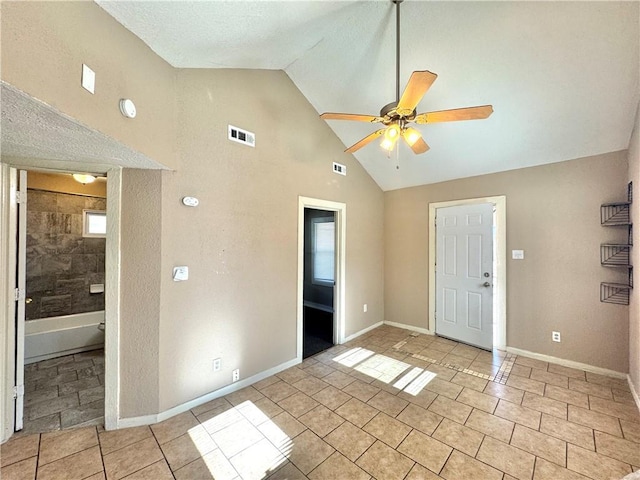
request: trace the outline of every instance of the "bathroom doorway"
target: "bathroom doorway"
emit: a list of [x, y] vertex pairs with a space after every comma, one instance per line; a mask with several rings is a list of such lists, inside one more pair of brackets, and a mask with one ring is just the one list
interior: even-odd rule
[[[31, 170], [20, 174], [21, 190], [21, 212], [26, 211], [26, 221], [19, 221], [19, 227], [25, 230], [25, 241], [19, 242], [18, 269], [24, 272], [24, 308], [18, 308], [19, 317], [24, 311], [24, 320], [17, 318], [18, 345], [16, 384], [21, 385], [19, 368], [23, 368], [23, 409], [16, 408], [15, 429], [29, 434], [104, 423], [104, 358], [106, 205], [107, 187], [106, 176]], [[20, 254], [21, 242], [25, 253]]]

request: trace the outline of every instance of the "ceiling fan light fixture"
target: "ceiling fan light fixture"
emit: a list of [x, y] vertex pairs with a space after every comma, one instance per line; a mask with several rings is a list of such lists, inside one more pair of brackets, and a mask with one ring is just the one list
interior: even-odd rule
[[395, 140], [387, 138], [386, 134], [385, 136], [380, 144], [380, 145], [384, 150], [388, 151], [392, 151], [396, 143], [397, 139], [397, 137]]
[[396, 142], [400, 134], [400, 128], [396, 123], [389, 125], [385, 131], [385, 138], [395, 143]]
[[422, 135], [419, 131], [414, 128], [410, 127], [407, 127], [404, 131], [403, 136], [409, 146], [413, 146], [422, 136]]

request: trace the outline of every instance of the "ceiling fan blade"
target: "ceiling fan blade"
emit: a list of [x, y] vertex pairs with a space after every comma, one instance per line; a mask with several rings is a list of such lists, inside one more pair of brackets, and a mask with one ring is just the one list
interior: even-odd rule
[[411, 115], [420, 101], [436, 79], [437, 75], [428, 71], [414, 71], [411, 76], [407, 85], [398, 103], [396, 110], [399, 115], [404, 116]]
[[338, 113], [332, 113], [328, 112], [320, 115], [321, 118], [325, 120], [344, 120], [366, 122], [374, 123], [382, 121], [380, 117], [369, 115], [356, 114]]
[[365, 146], [377, 138], [384, 134], [385, 129], [380, 129], [365, 137], [347, 149], [344, 151], [348, 153], [353, 153], [361, 148]]
[[415, 154], [421, 154], [426, 152], [430, 148], [423, 138], [420, 132], [413, 128], [409, 127], [404, 130], [402, 134], [403, 138]]
[[488, 117], [493, 113], [493, 109], [491, 105], [480, 106], [463, 108], [424, 113], [417, 115], [414, 121], [419, 124], [436, 123], [441, 122], [458, 121], [467, 120], [484, 119]]

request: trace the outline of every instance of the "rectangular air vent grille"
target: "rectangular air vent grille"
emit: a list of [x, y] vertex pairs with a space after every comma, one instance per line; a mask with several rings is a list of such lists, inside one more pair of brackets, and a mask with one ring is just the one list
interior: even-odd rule
[[229, 140], [246, 145], [253, 147], [255, 147], [255, 134], [251, 132], [247, 131], [231, 125], [228, 125], [228, 136]]
[[333, 162], [333, 172], [336, 173], [346, 176], [346, 166], [335, 162]]

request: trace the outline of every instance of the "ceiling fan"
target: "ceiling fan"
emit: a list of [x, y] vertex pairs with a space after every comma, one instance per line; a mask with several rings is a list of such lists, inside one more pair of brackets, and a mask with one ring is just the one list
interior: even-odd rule
[[387, 151], [392, 151], [401, 136], [416, 155], [426, 152], [429, 147], [422, 137], [421, 132], [411, 126], [410, 123], [423, 124], [466, 120], [485, 119], [493, 113], [492, 105], [488, 105], [430, 112], [417, 114], [416, 107], [438, 76], [430, 71], [414, 71], [401, 97], [399, 88], [400, 54], [400, 5], [403, 0], [391, 0], [396, 6], [396, 101], [384, 106], [381, 110], [380, 116], [342, 113], [324, 113], [319, 116], [325, 120], [345, 120], [376, 123], [382, 123], [384, 127], [372, 133], [345, 150], [345, 152], [352, 153], [360, 149], [379, 137], [384, 136], [381, 145]]

